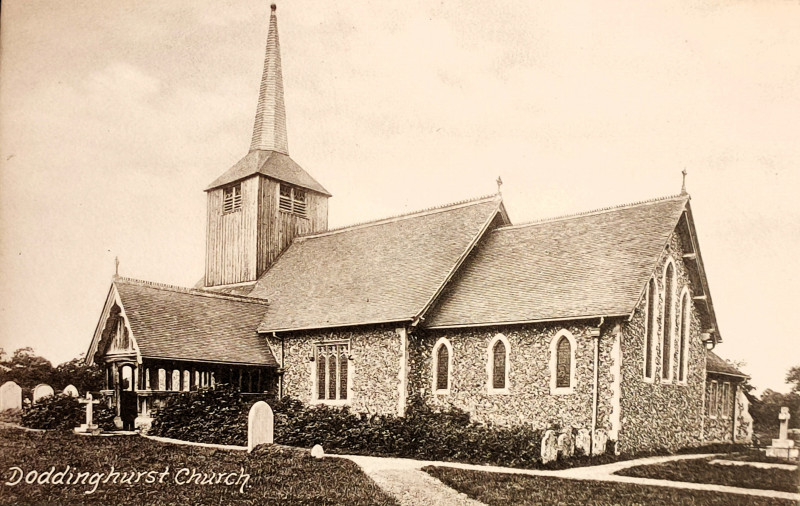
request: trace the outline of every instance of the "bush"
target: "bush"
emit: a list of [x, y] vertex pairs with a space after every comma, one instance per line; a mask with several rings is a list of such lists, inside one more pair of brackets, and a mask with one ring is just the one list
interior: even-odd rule
[[[21, 421], [23, 426], [38, 429], [54, 429], [71, 430], [85, 422], [85, 405], [78, 402], [76, 398], [60, 394], [41, 399], [34, 405], [23, 411]], [[93, 411], [93, 422], [98, 425], [104, 430], [114, 430], [113, 420], [116, 412], [102, 403], [94, 405]]]
[[[308, 406], [296, 399], [286, 397], [279, 400], [267, 399], [275, 414], [275, 443], [308, 448], [319, 443], [328, 453], [345, 453], [491, 464], [518, 467], [529, 466], [539, 460], [542, 431], [529, 426], [505, 427], [486, 426], [470, 422], [468, 414], [458, 410], [435, 413], [419, 402], [412, 403], [406, 417], [352, 413], [349, 409], [325, 406]], [[232, 387], [219, 384], [215, 390], [205, 389], [172, 397], [155, 415], [149, 434], [198, 442], [244, 445], [247, 441], [247, 414], [253, 400], [242, 396]]]

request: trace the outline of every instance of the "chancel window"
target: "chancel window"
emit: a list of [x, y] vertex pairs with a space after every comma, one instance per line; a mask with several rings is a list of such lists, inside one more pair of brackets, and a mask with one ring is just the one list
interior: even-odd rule
[[679, 345], [679, 356], [678, 379], [681, 383], [687, 381], [689, 344], [689, 337], [691, 321], [691, 310], [688, 290], [683, 293], [681, 303], [681, 307]]
[[568, 388], [570, 385], [570, 369], [571, 365], [570, 350], [570, 344], [568, 339], [564, 335], [558, 340], [557, 351], [556, 382], [556, 388]]
[[576, 341], [570, 332], [565, 329], [561, 329], [552, 340], [550, 346], [550, 370], [551, 378], [550, 382], [551, 394], [569, 394], [573, 393], [575, 385], [575, 351]]
[[711, 381], [709, 388], [707, 403], [707, 413], [709, 417], [713, 418], [717, 418], [718, 402], [718, 385], [717, 381]]
[[672, 380], [672, 363], [674, 333], [675, 321], [674, 322], [675, 304], [675, 272], [673, 264], [669, 262], [666, 267], [664, 274], [664, 307], [662, 324], [663, 328], [662, 335], [662, 361], [661, 376], [662, 380]]
[[335, 401], [348, 399], [349, 353], [349, 344], [345, 342], [320, 343], [315, 346], [316, 384], [316, 390], [317, 400]]
[[651, 381], [654, 377], [655, 355], [655, 344], [657, 327], [655, 318], [658, 299], [657, 287], [655, 279], [651, 278], [648, 284], [646, 298], [645, 330], [644, 351], [644, 378]]
[[281, 183], [279, 193], [279, 209], [285, 212], [295, 214], [304, 217], [307, 215], [307, 196], [305, 190], [285, 184]]
[[720, 391], [721, 399], [720, 406], [721, 404], [721, 414], [722, 418], [730, 418], [731, 414], [731, 408], [732, 404], [730, 384], [729, 382], [722, 383]]
[[225, 214], [240, 211], [242, 202], [241, 188], [241, 184], [236, 184], [223, 189], [223, 213]]

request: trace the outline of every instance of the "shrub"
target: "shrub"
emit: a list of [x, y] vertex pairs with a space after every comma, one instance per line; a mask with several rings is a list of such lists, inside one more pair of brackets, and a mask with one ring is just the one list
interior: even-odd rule
[[[274, 412], [275, 443], [307, 448], [320, 443], [328, 453], [345, 453], [480, 463], [519, 467], [530, 466], [540, 458], [541, 431], [528, 426], [506, 427], [488, 426], [470, 422], [468, 414], [458, 410], [434, 412], [419, 402], [411, 403], [407, 417], [353, 413], [346, 407], [308, 406], [296, 399], [287, 397], [277, 400], [268, 400]], [[205, 389], [172, 397], [155, 415], [149, 434], [199, 442], [245, 445], [247, 438], [247, 412], [253, 401], [242, 396], [232, 387], [218, 385], [215, 390]]]
[[[85, 405], [78, 402], [76, 398], [61, 394], [41, 399], [35, 404], [23, 411], [21, 420], [23, 426], [38, 429], [60, 429], [71, 430], [85, 422]], [[93, 422], [98, 425], [104, 430], [114, 430], [113, 419], [115, 415], [114, 411], [101, 402], [93, 407]]]

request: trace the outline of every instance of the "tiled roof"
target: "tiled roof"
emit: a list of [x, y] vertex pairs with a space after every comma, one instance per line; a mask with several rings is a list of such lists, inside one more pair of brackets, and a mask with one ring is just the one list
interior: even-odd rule
[[498, 213], [505, 217], [500, 199], [494, 196], [486, 198], [299, 238], [282, 254], [276, 262], [258, 281], [250, 296], [268, 298], [271, 302], [258, 330], [264, 332], [411, 320], [422, 313]]
[[274, 151], [255, 150], [250, 152], [232, 167], [208, 186], [206, 192], [256, 174], [261, 174], [291, 184], [306, 188], [330, 196], [329, 192], [287, 155]]
[[707, 351], [706, 365], [706, 369], [708, 373], [737, 376], [747, 378], [748, 376], [736, 368], [736, 367], [720, 357], [712, 351]]
[[277, 367], [277, 362], [265, 340], [257, 335], [256, 328], [268, 306], [265, 300], [251, 300], [241, 297], [221, 295], [121, 278], [116, 278], [114, 284], [142, 356], [154, 358], [171, 358], [190, 361], [203, 361], [261, 365]]
[[597, 316], [626, 315], [633, 311], [670, 235], [674, 231], [689, 196], [678, 196], [523, 225], [503, 227], [488, 233], [462, 268], [455, 280], [430, 313], [425, 323], [428, 327], [472, 325], [550, 320]]

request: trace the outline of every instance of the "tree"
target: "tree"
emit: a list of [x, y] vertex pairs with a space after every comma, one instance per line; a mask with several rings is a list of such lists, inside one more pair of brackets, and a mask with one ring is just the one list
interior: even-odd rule
[[787, 374], [785, 379], [786, 383], [792, 385], [792, 390], [790, 392], [800, 394], [800, 366], [795, 366], [790, 368]]
[[54, 381], [63, 388], [70, 384], [74, 385], [81, 393], [88, 391], [97, 391], [101, 389], [103, 385], [103, 371], [97, 365], [89, 366], [85, 365], [85, 360], [82, 353], [81, 355], [67, 362], [60, 364], [55, 368]]

